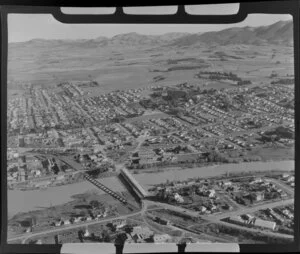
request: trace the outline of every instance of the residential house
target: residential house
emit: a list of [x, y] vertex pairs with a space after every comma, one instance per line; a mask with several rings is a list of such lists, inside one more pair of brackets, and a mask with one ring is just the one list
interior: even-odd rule
[[126, 224], [126, 220], [115, 220], [114, 222], [113, 220], [113, 225], [118, 229], [124, 227]]
[[153, 239], [156, 244], [157, 242], [160, 243], [165, 242], [172, 239], [172, 237], [170, 235], [166, 234], [155, 234], [153, 238]]
[[175, 201], [179, 203], [183, 203], [184, 201], [183, 197], [181, 196], [177, 193], [175, 193], [174, 196]]

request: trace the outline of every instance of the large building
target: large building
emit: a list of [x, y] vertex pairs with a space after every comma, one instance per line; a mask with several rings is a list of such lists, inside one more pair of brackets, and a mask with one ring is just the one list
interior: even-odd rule
[[242, 215], [244, 216], [236, 216], [230, 217], [230, 221], [231, 221], [238, 224], [251, 224], [257, 227], [268, 228], [268, 229], [275, 230], [276, 226], [276, 222], [269, 221], [265, 220], [260, 220], [262, 219], [255, 218], [252, 216], [246, 215]]
[[276, 222], [268, 221], [259, 219], [255, 219], [254, 225], [260, 227], [267, 228], [273, 230], [275, 230], [276, 226]]

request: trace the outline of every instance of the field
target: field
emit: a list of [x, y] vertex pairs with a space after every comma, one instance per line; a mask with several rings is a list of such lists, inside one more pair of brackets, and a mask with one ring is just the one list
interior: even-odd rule
[[[54, 85], [63, 81], [79, 81], [94, 80], [98, 82], [99, 87], [83, 88], [94, 95], [109, 92], [117, 89], [121, 90], [142, 88], [151, 85], [158, 85], [167, 86], [185, 82], [218, 89], [235, 86], [227, 82], [218, 82], [199, 79], [195, 76], [200, 70], [227, 71], [232, 71], [243, 78], [252, 80], [254, 85], [270, 81], [270, 76], [273, 70], [281, 77], [292, 74], [293, 67], [291, 47], [274, 46], [230, 45], [219, 47], [208, 51], [206, 47], [193, 46], [186, 50], [179, 51], [174, 48], [159, 47], [155, 48], [155, 55], [153, 49], [141, 46], [135, 49], [116, 47], [89, 49], [79, 50], [75, 48], [67, 48], [65, 53], [62, 48], [57, 50], [41, 48], [37, 48], [35, 52], [26, 52], [13, 48], [9, 51], [8, 60], [8, 79], [11, 90], [18, 86], [14, 84], [24, 81], [43, 86]], [[201, 59], [202, 63], [198, 63], [195, 59]], [[275, 57], [271, 55], [276, 51]]]
[[295, 152], [293, 147], [289, 148], [284, 148], [272, 147], [270, 148], [264, 148], [254, 149], [250, 151], [249, 150], [249, 155], [254, 156], [252, 155], [257, 155], [261, 157], [262, 161], [275, 160], [289, 159], [293, 160], [295, 155]]

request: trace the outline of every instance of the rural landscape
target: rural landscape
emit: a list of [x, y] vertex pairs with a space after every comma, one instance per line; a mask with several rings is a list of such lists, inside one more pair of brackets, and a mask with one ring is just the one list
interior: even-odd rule
[[107, 37], [100, 36], [95, 39], [64, 40], [58, 39], [34, 39], [22, 42], [11, 42], [8, 46], [8, 81], [7, 130], [8, 243], [21, 244], [45, 244], [105, 242], [139, 243], [192, 242], [275, 244], [293, 243], [294, 237], [294, 142], [295, 138], [294, 117], [294, 68], [293, 23], [288, 20], [265, 26], [232, 27], [224, 30], [199, 33], [180, 32], [157, 35], [147, 35], [134, 32]]

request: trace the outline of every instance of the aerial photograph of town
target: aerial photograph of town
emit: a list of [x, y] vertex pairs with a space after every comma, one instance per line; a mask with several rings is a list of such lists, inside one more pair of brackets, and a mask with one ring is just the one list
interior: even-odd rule
[[9, 244], [114, 243], [176, 243], [181, 242], [196, 243], [288, 244], [294, 242], [294, 143], [295, 139], [294, 118], [294, 57], [292, 16], [283, 15], [251, 14], [241, 23], [208, 25], [126, 24], [62, 24], [49, 14], [9, 14], [8, 20], [7, 121], [7, 156], [8, 222], [7, 235]]

